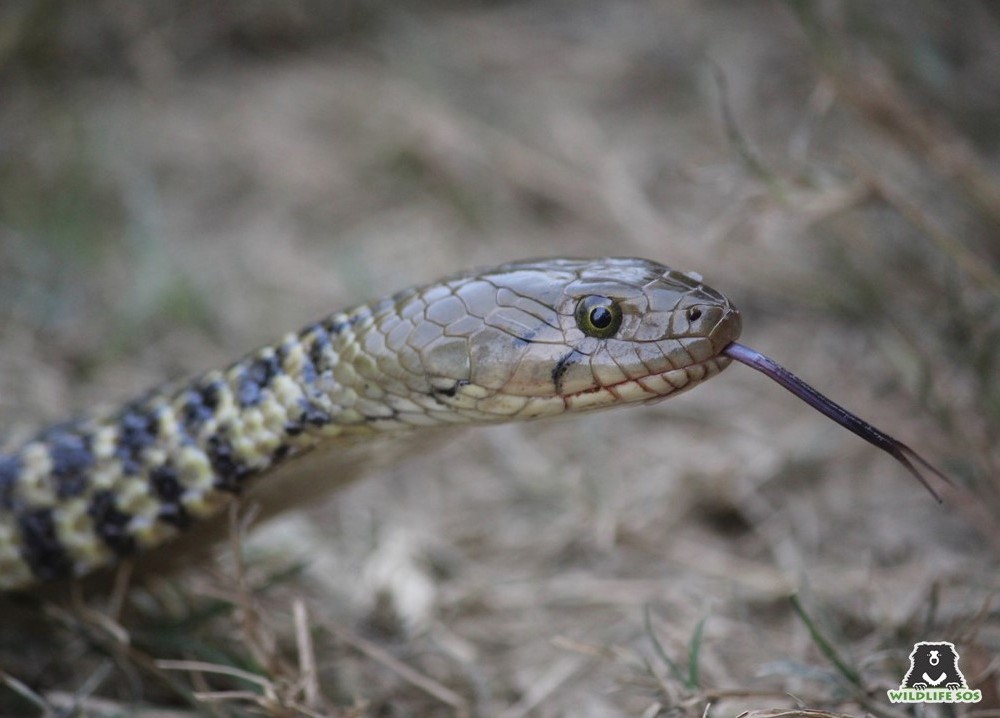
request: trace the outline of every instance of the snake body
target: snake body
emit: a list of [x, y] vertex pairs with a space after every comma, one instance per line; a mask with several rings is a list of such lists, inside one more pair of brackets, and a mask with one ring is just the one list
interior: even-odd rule
[[162, 543], [189, 526], [218, 512], [254, 479], [298, 455], [334, 440], [443, 425], [497, 423], [662, 399], [711, 378], [730, 363], [722, 350], [740, 334], [740, 314], [725, 297], [702, 283], [701, 278], [643, 259], [610, 258], [593, 260], [554, 259], [514, 263], [461, 274], [329, 316], [252, 353], [224, 369], [208, 371], [183, 384], [157, 389], [107, 414], [88, 416], [50, 428], [0, 457], [0, 590], [19, 589], [40, 581], [82, 575]]

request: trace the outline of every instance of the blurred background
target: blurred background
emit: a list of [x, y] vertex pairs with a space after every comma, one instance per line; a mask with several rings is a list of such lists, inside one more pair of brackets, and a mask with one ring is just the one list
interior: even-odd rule
[[39, 426], [225, 362], [329, 312], [467, 267], [541, 255], [639, 255], [699, 273], [743, 309], [744, 340], [926, 455], [957, 484], [939, 506], [901, 467], [743, 366], [663, 405], [561, 421], [469, 431], [409, 447], [324, 503], [250, 528], [238, 562], [227, 548], [161, 578], [140, 575], [127, 593], [112, 592], [113, 575], [82, 591], [7, 598], [0, 607], [0, 715], [647, 716], [719, 716], [803, 709], [893, 717], [909, 713], [884, 697], [903, 677], [915, 641], [953, 641], [967, 680], [985, 696], [979, 706], [925, 707], [920, 715], [998, 715], [1000, 448], [1000, 6], [984, 0], [568, 2], [235, 1], [7, 0], [0, 7], [0, 431], [14, 442]]

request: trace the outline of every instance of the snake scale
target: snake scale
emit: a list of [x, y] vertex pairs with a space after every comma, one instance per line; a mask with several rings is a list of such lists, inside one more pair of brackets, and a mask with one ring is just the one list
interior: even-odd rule
[[114, 411], [84, 417], [46, 429], [22, 445], [0, 455], [0, 590], [22, 589], [37, 582], [83, 575], [165, 542], [185, 528], [220, 511], [252, 481], [294, 457], [334, 441], [435, 426], [523, 420], [666, 398], [715, 376], [735, 358], [766, 373], [840, 423], [894, 455], [922, 480], [910, 459], [941, 475], [904, 445], [853, 416], [753, 350], [736, 343], [742, 326], [739, 312], [724, 295], [705, 285], [699, 276], [643, 259], [608, 258], [587, 260], [551, 259], [520, 262], [459, 274], [329, 316], [248, 355], [224, 369], [208, 371], [185, 383], [154, 390]]

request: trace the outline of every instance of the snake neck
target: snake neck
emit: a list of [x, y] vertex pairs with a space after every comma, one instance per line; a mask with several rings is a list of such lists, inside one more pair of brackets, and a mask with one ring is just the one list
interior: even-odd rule
[[17, 588], [37, 581], [81, 574], [160, 544], [191, 524], [218, 512], [257, 476], [331, 438], [404, 430], [420, 423], [436, 423], [423, 412], [405, 412], [408, 420], [400, 420], [402, 404], [415, 405], [403, 395], [404, 383], [386, 376], [367, 347], [378, 344], [385, 328], [397, 321], [390, 302], [334, 314], [251, 354], [222, 370], [210, 371], [172, 389], [155, 391], [104, 417], [90, 417], [48, 429], [18, 449], [0, 456], [0, 589]]

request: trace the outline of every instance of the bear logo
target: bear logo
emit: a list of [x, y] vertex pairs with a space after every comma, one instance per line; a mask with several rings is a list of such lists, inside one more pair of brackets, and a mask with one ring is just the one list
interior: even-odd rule
[[967, 689], [966, 679], [958, 666], [959, 656], [953, 643], [949, 642], [917, 642], [909, 657], [911, 666], [903, 679], [900, 688], [922, 690], [930, 688], [946, 688], [950, 690]]

